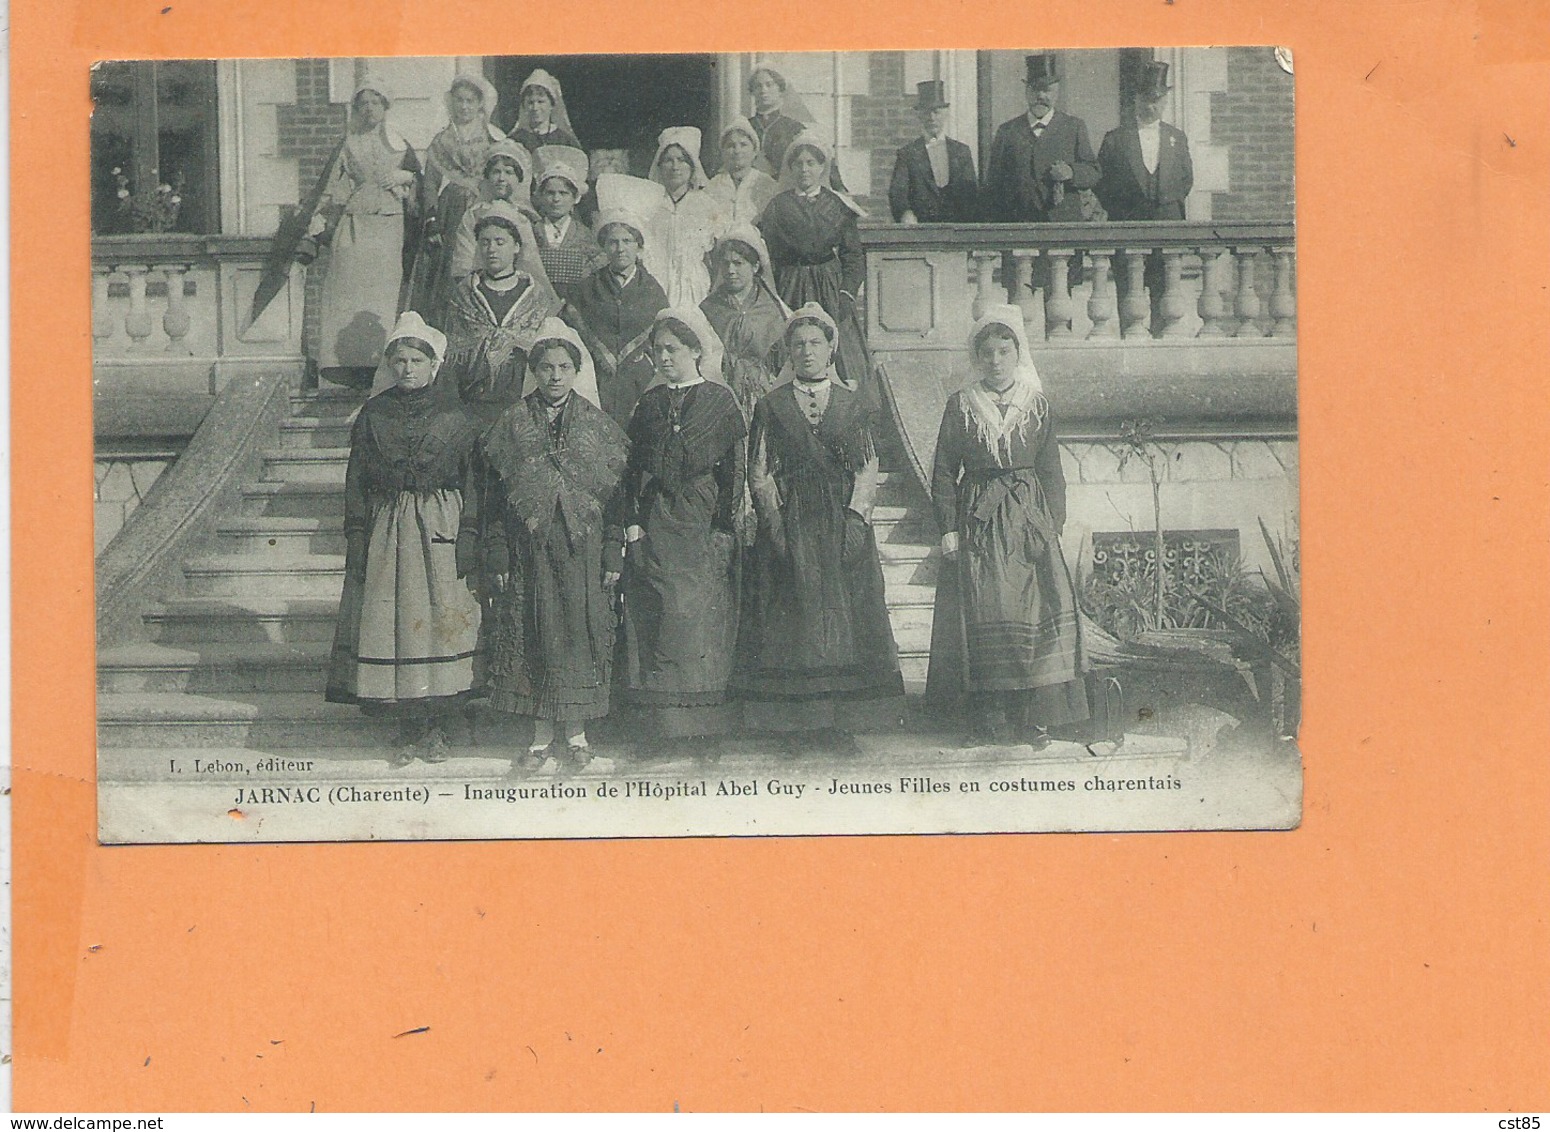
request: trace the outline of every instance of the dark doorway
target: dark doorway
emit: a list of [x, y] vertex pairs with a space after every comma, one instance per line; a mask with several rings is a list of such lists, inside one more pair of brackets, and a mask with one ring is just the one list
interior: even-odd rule
[[522, 81], [537, 67], [550, 71], [561, 86], [574, 131], [589, 154], [599, 149], [628, 150], [631, 172], [642, 177], [648, 173], [658, 133], [667, 126], [690, 125], [699, 127], [706, 138], [701, 159], [714, 170], [714, 134], [719, 122], [719, 57], [712, 55], [572, 55], [490, 57], [486, 64], [487, 75], [499, 91], [498, 125], [507, 130], [515, 123]]

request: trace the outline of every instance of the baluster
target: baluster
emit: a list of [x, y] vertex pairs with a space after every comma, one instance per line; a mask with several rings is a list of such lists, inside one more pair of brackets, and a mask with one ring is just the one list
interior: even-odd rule
[[1145, 255], [1135, 249], [1127, 249], [1123, 258], [1123, 268], [1126, 274], [1127, 284], [1126, 295], [1119, 305], [1122, 327], [1123, 338], [1143, 338], [1149, 336], [1148, 324], [1150, 311], [1149, 303], [1144, 284]]
[[1026, 328], [1031, 332], [1034, 328], [1043, 324], [1039, 302], [1034, 290], [1034, 259], [1036, 252], [1030, 249], [1018, 249], [1013, 252], [1016, 262], [1016, 296], [1012, 301], [1021, 308]]
[[977, 320], [983, 316], [986, 309], [995, 303], [992, 291], [994, 266], [1000, 256], [997, 252], [975, 251], [970, 254], [976, 266], [976, 282], [977, 288], [972, 307], [972, 316]]
[[94, 267], [93, 272], [92, 324], [92, 333], [95, 347], [99, 347], [114, 335], [116, 320], [109, 306], [110, 300], [109, 294], [113, 270], [112, 266]]
[[183, 281], [184, 275], [189, 269], [189, 265], [179, 264], [167, 264], [163, 268], [168, 290], [168, 306], [163, 316], [162, 325], [169, 339], [165, 352], [178, 355], [189, 355], [193, 352], [185, 340], [191, 328], [191, 321], [185, 301]]
[[1202, 248], [1198, 250], [1202, 265], [1202, 289], [1198, 304], [1198, 312], [1203, 322], [1198, 337], [1216, 338], [1225, 336], [1226, 332], [1222, 325], [1225, 308], [1221, 291], [1221, 271], [1223, 251], [1215, 248]]
[[1260, 337], [1264, 335], [1257, 321], [1261, 306], [1255, 286], [1255, 270], [1258, 248], [1234, 248], [1238, 268], [1239, 284], [1236, 301], [1236, 316], [1238, 323], [1234, 334], [1238, 337]]
[[1087, 312], [1092, 324], [1087, 338], [1114, 338], [1119, 336], [1119, 328], [1116, 320], [1117, 308], [1110, 276], [1114, 251], [1110, 249], [1094, 249], [1090, 251], [1093, 262], [1092, 290], [1087, 305]]
[[1270, 313], [1275, 319], [1271, 335], [1278, 337], [1290, 337], [1295, 335], [1296, 304], [1292, 284], [1292, 250], [1278, 247], [1271, 249], [1275, 262], [1275, 285], [1270, 302]]
[[1163, 324], [1158, 333], [1160, 337], [1175, 338], [1187, 336], [1183, 321], [1188, 309], [1183, 293], [1182, 283], [1183, 249], [1167, 248], [1161, 251], [1164, 270], [1163, 291], [1158, 309]]
[[1047, 251], [1048, 275], [1045, 302], [1045, 321], [1047, 338], [1067, 338], [1072, 336], [1072, 322], [1074, 307], [1069, 288], [1069, 268], [1073, 250], [1067, 249], [1051, 249]]
[[146, 290], [148, 267], [143, 265], [125, 265], [120, 269], [129, 278], [130, 296], [130, 306], [124, 321], [125, 329], [131, 340], [130, 350], [143, 350], [154, 329], [147, 303]]

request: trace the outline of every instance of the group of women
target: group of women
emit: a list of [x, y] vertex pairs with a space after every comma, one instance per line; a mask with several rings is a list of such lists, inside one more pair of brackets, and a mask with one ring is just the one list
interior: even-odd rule
[[[364, 82], [310, 232], [333, 247], [324, 287], [321, 374], [372, 391], [354, 424], [346, 486], [346, 573], [327, 696], [400, 718], [396, 763], [447, 757], [449, 714], [470, 697], [533, 720], [533, 739], [513, 767], [528, 772], [552, 756], [579, 767], [589, 760], [587, 725], [627, 701], [633, 734], [668, 748], [747, 728], [779, 733], [788, 750], [854, 751], [837, 702], [900, 695], [902, 686], [870, 515], [878, 481], [876, 404], [856, 307], [864, 274], [854, 203], [833, 184], [830, 149], [768, 112], [773, 73], [761, 68], [749, 85], [759, 113], [722, 131], [720, 173], [706, 177], [695, 127], [663, 130], [648, 179], [603, 173], [592, 188], [555, 79], [539, 70], [522, 87], [519, 126], [508, 138], [492, 125], [496, 92], [482, 77], [458, 77], [447, 96], [449, 121], [420, 162], [386, 121], [390, 102], [380, 83]], [[947, 561], [933, 634], [930, 691], [955, 700], [971, 690], [996, 739], [1010, 726], [1042, 743], [1048, 726], [1087, 715], [1076, 609], [1058, 539], [1065, 499], [1050, 417], [1015, 307], [982, 319], [969, 345], [980, 379], [946, 407], [933, 482]], [[594, 190], [597, 221], [585, 226], [575, 209]]]

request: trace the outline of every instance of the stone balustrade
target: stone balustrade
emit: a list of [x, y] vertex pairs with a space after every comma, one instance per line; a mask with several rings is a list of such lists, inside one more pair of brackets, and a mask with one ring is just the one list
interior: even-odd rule
[[1190, 340], [1294, 339], [1297, 330], [1293, 225], [1283, 222], [1120, 222], [1095, 224], [882, 225], [861, 229], [868, 256], [869, 337], [883, 349], [943, 336], [957, 340], [988, 305], [1009, 302], [1021, 306], [1031, 340], [1135, 344]]
[[301, 357], [303, 272], [295, 268], [281, 291], [256, 322], [249, 322], [250, 307], [271, 242], [267, 238], [207, 237], [167, 234], [97, 238], [93, 242], [92, 279], [92, 330], [95, 364], [128, 362], [210, 360], [221, 358], [293, 359]]
[[[1294, 235], [1289, 223], [1177, 223], [867, 226], [860, 231], [867, 254], [866, 312], [868, 344], [890, 412], [919, 481], [927, 484], [941, 414], [950, 394], [973, 379], [965, 340], [974, 321], [988, 306], [1010, 302], [1022, 308], [1037, 369], [1057, 415], [1063, 445], [1113, 445], [1128, 421], [1147, 421], [1159, 436], [1210, 456], [1224, 446], [1284, 443], [1296, 436], [1297, 366]], [[1245, 530], [1244, 545], [1252, 543], [1258, 515], [1276, 518], [1284, 504], [1279, 495], [1242, 503], [1214, 525]], [[1210, 508], [1217, 497], [1238, 499], [1235, 474], [1211, 487], [1189, 486], [1189, 508]], [[1081, 499], [1095, 524], [1116, 516], [1118, 486], [1094, 481], [1101, 498]], [[1119, 509], [1143, 528], [1151, 488]], [[1280, 470], [1270, 479], [1294, 486], [1294, 477]]]
[[301, 373], [305, 270], [294, 266], [278, 293], [259, 319], [250, 322], [251, 305], [272, 242], [267, 238], [162, 234], [94, 238], [92, 268], [92, 319], [95, 432], [99, 442], [146, 436], [173, 437], [190, 435], [231, 375], [272, 370]]

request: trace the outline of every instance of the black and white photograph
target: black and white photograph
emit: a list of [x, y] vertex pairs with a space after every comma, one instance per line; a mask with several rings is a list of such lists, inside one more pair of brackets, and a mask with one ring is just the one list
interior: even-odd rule
[[91, 68], [91, 244], [99, 839], [116, 843], [1255, 830], [1291, 830], [1301, 821], [1301, 637], [1293, 58], [1275, 46], [1071, 49], [105, 61]]

